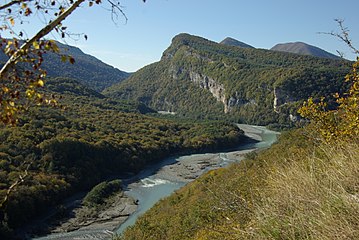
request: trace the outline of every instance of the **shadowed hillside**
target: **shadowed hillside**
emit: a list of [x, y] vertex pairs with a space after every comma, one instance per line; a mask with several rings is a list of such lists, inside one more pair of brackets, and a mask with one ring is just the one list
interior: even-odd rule
[[[52, 52], [47, 52], [44, 56], [44, 61], [42, 66], [47, 72], [48, 76], [52, 78], [57, 77], [62, 77], [75, 79], [87, 86], [99, 92], [106, 88], [127, 78], [130, 74], [113, 67], [105, 63], [93, 56], [83, 53], [79, 48], [57, 42], [56, 43], [60, 51], [58, 55]], [[69, 55], [74, 58], [75, 62], [72, 64], [62, 61], [60, 55]], [[0, 61], [3, 62], [7, 60], [3, 52], [0, 52]]]

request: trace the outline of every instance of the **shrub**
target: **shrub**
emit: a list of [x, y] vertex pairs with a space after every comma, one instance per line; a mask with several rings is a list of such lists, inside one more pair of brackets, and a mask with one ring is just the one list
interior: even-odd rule
[[93, 207], [104, 203], [106, 199], [115, 193], [121, 191], [121, 181], [119, 180], [114, 180], [112, 181], [106, 181], [99, 184], [94, 187], [85, 197], [83, 201], [84, 206]]

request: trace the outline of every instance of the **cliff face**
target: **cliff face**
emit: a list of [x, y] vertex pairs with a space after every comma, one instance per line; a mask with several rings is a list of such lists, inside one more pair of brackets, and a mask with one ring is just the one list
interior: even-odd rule
[[139, 100], [158, 110], [165, 110], [172, 111], [184, 116], [199, 118], [228, 118], [235, 121], [242, 121], [247, 123], [264, 125], [272, 123], [277, 124], [288, 124], [295, 116], [295, 109], [301, 101], [311, 96], [329, 96], [333, 93], [340, 92], [343, 85], [341, 79], [348, 70], [349, 66], [348, 62], [341, 60], [322, 59], [314, 57], [289, 54], [266, 50], [247, 48], [236, 48], [213, 42], [206, 39], [186, 34], [180, 34], [173, 39], [172, 43], [164, 53], [160, 61], [145, 67], [123, 82], [104, 91], [106, 95], [117, 98]]
[[208, 90], [216, 99], [218, 101], [223, 103], [224, 105], [224, 112], [227, 113], [228, 109], [226, 99], [224, 85], [217, 82], [212, 78], [207, 76], [200, 73], [192, 72], [192, 70], [189, 74], [189, 78], [193, 83], [197, 84], [200, 88]]
[[274, 99], [273, 104], [273, 108], [276, 113], [280, 113], [280, 107], [285, 104], [295, 101], [292, 96], [291, 96], [284, 90], [283, 89], [274, 87], [273, 91]]

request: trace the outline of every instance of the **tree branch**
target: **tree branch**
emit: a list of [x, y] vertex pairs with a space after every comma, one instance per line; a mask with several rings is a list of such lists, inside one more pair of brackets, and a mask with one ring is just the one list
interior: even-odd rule
[[[349, 31], [344, 25], [344, 20], [340, 19], [335, 19], [335, 20], [338, 24], [341, 32], [339, 33], [333, 32], [333, 31], [329, 33], [327, 32], [318, 32], [321, 34], [325, 34], [333, 36], [338, 38], [346, 44], [355, 54], [359, 54], [359, 50], [352, 44], [352, 41], [349, 36]], [[343, 54], [341, 53], [339, 53], [341, 56], [342, 58]]]
[[25, 179], [28, 175], [28, 169], [30, 166], [30, 164], [29, 163], [26, 169], [24, 174], [23, 175], [19, 175], [18, 179], [9, 187], [4, 198], [3, 199], [0, 203], [0, 209], [4, 207], [8, 200], [11, 193], [12, 192], [13, 192], [16, 187], [25, 181]]
[[34, 42], [40, 39], [48, 34], [78, 7], [81, 3], [85, 1], [86, 0], [77, 0], [66, 10], [61, 14], [53, 21], [51, 22], [43, 28], [34, 36], [23, 44], [8, 60], [5, 64], [0, 71], [0, 80], [3, 79], [6, 73], [10, 68], [14, 66], [17, 60], [22, 56], [26, 54], [26, 52], [31, 46]]
[[34, 1], [32, 0], [12, 0], [14, 1], [10, 1], [10, 2], [0, 6], [0, 10], [3, 10], [15, 4], [19, 4], [25, 2]]
[[111, 0], [107, 0], [110, 4], [112, 9], [111, 10], [112, 19], [114, 22], [113, 15], [116, 15], [117, 18], [116, 10], [117, 10], [122, 14], [126, 21], [127, 23], [128, 19], [126, 15], [119, 5], [119, 3], [116, 4], [116, 3]]

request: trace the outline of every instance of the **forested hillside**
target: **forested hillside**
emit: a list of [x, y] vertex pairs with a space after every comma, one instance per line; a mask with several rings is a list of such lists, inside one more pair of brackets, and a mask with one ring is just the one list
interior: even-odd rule
[[341, 79], [348, 70], [350, 65], [349, 61], [326, 59], [258, 49], [241, 48], [220, 44], [198, 37], [187, 34], [181, 34], [173, 38], [172, 44], [163, 54], [161, 61], [145, 67], [134, 74], [126, 80], [107, 89], [103, 93], [108, 96], [119, 99], [131, 99], [140, 101], [158, 110], [167, 110], [175, 112], [180, 116], [200, 118], [224, 118], [239, 122], [266, 125], [271, 124], [290, 125], [298, 107], [303, 100], [309, 97], [330, 96], [334, 93], [343, 91], [345, 87]]
[[[43, 68], [46, 70], [49, 77], [63, 77], [72, 78], [93, 89], [99, 92], [108, 87], [128, 77], [130, 74], [113, 67], [101, 61], [93, 56], [83, 53], [79, 48], [57, 42], [56, 43], [59, 49], [59, 54], [48, 51], [44, 56]], [[76, 61], [72, 64], [68, 64], [66, 61], [62, 61], [61, 55], [71, 56]], [[0, 51], [0, 62], [5, 62], [7, 59], [4, 53]], [[22, 65], [20, 66], [24, 67], [26, 66]]]
[[50, 77], [67, 77], [76, 79], [83, 84], [97, 91], [101, 91], [106, 88], [127, 78], [130, 74], [126, 72], [120, 70], [101, 61], [93, 56], [84, 53], [78, 48], [71, 46], [57, 43], [60, 49], [61, 54], [66, 54], [72, 56], [75, 60], [75, 64], [65, 64], [61, 62], [61, 58], [50, 52], [45, 56], [44, 63], [44, 69], [46, 69]]
[[0, 214], [1, 220], [0, 233], [1, 239], [7, 239], [12, 236], [14, 230], [37, 217], [51, 206], [54, 206], [70, 195], [79, 191], [87, 190], [110, 176], [134, 174], [149, 164], [174, 153], [211, 150], [223, 147], [227, 147], [242, 141], [242, 132], [231, 124], [220, 122], [195, 123], [170, 121], [147, 116], [139, 113], [147, 113], [153, 111], [140, 103], [111, 100], [71, 79], [58, 79], [49, 80], [47, 84], [49, 93], [61, 94], [62, 98], [60, 102], [62, 106], [58, 108], [44, 107], [34, 107], [27, 116], [20, 119], [17, 126], [0, 126], [0, 200], [4, 200], [8, 190], [13, 183], [20, 182], [10, 193], [6, 202], [1, 204]]

